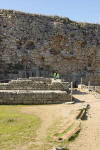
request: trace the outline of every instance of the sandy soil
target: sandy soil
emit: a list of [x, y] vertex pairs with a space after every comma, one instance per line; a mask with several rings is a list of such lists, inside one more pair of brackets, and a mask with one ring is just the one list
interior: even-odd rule
[[[78, 137], [74, 142], [70, 143], [69, 148], [69, 150], [100, 150], [100, 94], [95, 95], [89, 94], [83, 94], [77, 95], [78, 94], [74, 95], [76, 98], [81, 100], [82, 101], [86, 101], [84, 102], [90, 104], [90, 108], [88, 112], [86, 120], [85, 119], [82, 123], [82, 129]], [[75, 106], [77, 105], [76, 103]]]
[[[29, 148], [31, 144], [37, 144], [40, 148], [41, 146], [41, 145], [45, 144], [45, 139], [47, 135], [47, 131], [50, 126], [55, 122], [55, 120], [59, 119], [63, 120], [63, 123], [75, 117], [76, 110], [77, 110], [82, 106], [85, 104], [90, 104], [90, 108], [87, 115], [86, 120], [82, 121], [82, 129], [79, 135], [75, 141], [69, 144], [69, 150], [100, 150], [100, 96], [99, 94], [95, 96], [96, 95], [89, 94], [84, 92], [77, 92], [79, 93], [75, 93], [74, 96], [76, 99], [76, 103], [71, 105], [67, 104], [48, 105], [38, 105], [21, 107], [21, 112], [26, 113], [32, 114], [32, 113], [37, 115], [38, 116], [39, 116], [42, 121], [41, 127], [39, 129], [37, 133], [36, 141], [35, 143], [31, 143], [31, 141], [29, 144], [21, 146], [21, 150], [28, 150], [28, 146]], [[19, 146], [18, 148], [15, 150], [19, 150]]]
[[32, 114], [33, 113], [38, 116], [39, 116], [42, 121], [42, 123], [40, 129], [38, 131], [38, 138], [39, 138], [38, 140], [42, 139], [42, 143], [43, 142], [43, 138], [44, 140], [47, 132], [47, 129], [58, 119], [65, 121], [67, 121], [70, 117], [68, 116], [71, 116], [71, 119], [74, 118], [74, 113], [71, 112], [76, 110], [76, 109], [74, 110], [72, 105], [60, 104], [55, 105], [57, 104], [53, 105], [41, 105], [33, 106], [23, 107], [21, 108], [21, 112], [26, 113]]
[[[58, 121], [58, 119], [62, 121], [62, 123], [64, 123], [70, 120], [70, 122], [73, 118], [74, 120], [75, 114], [75, 113], [77, 109], [76, 107], [73, 107], [73, 105], [67, 104], [57, 104], [53, 105], [42, 105], [26, 106], [24, 108], [24, 106], [19, 109], [21, 109], [20, 111], [24, 113], [32, 114], [32, 113], [40, 117], [41, 121], [42, 121], [41, 126], [37, 132], [37, 136], [35, 142], [33, 143], [31, 142], [26, 145], [21, 146], [17, 146], [19, 147], [15, 149], [17, 150], [21, 149], [22, 150], [28, 150], [28, 146], [29, 147], [33, 144], [38, 145], [38, 147], [42, 147], [41, 146], [47, 143], [44, 142], [46, 142], [45, 139], [47, 135], [48, 128], [49, 128], [54, 124], [57, 119]], [[39, 148], [37, 149], [41, 150]]]

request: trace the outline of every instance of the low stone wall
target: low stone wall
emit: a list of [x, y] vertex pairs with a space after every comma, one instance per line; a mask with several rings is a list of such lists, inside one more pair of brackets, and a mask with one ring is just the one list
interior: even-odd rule
[[29, 77], [29, 80], [32, 80], [34, 82], [42, 82], [46, 83], [51, 84], [52, 80], [52, 78], [48, 78], [40, 77]]
[[[55, 80], [50, 78], [36, 77], [31, 77], [28, 79], [23, 79], [13, 80], [8, 83], [0, 83], [0, 104], [48, 104], [61, 103], [72, 100], [71, 99], [71, 96], [69, 94], [69, 83], [67, 82], [61, 82], [61, 80]], [[68, 93], [66, 92], [67, 90], [68, 92]]]
[[100, 86], [88, 86], [81, 84], [79, 84], [78, 87], [78, 89], [86, 89], [90, 91], [95, 91], [100, 93]]
[[23, 81], [19, 82], [15, 82], [6, 84], [7, 85], [0, 84], [0, 90], [11, 90], [9, 89], [13, 90], [11, 89], [16, 90], [48, 90], [49, 89], [48, 84], [47, 84], [40, 82], [34, 82], [30, 81], [32, 82], [28, 81]]
[[[69, 88], [69, 83], [67, 82], [51, 82], [51, 79], [46, 78], [46, 80], [45, 82], [45, 78], [39, 78], [39, 81], [37, 80], [38, 78], [31, 78], [27, 80], [22, 79], [24, 80], [13, 80], [8, 83], [0, 83], [0, 90], [63, 90], [61, 91], [68, 90]], [[34, 80], [31, 80], [32, 79]]]
[[87, 86], [83, 84], [79, 84], [78, 87], [78, 89], [85, 89], [86, 87]]
[[95, 86], [95, 91], [99, 93], [100, 93], [100, 86]]
[[69, 89], [69, 82], [54, 82], [50, 85], [49, 86], [50, 90], [62, 90], [63, 91]]
[[0, 104], [31, 104], [29, 105], [34, 104], [55, 104], [62, 103], [68, 101], [70, 101], [71, 97], [72, 96], [68, 95], [65, 91], [44, 91], [40, 90], [42, 91], [25, 90], [0, 90]]

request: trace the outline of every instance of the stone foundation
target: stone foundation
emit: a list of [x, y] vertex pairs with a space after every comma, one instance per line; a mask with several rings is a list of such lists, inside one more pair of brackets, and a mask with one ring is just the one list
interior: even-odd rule
[[30, 79], [25, 79], [13, 80], [8, 83], [1, 83], [0, 86], [0, 104], [54, 104], [66, 102], [71, 100], [71, 96], [69, 94], [69, 83], [67, 82], [61, 82], [61, 80], [56, 80], [49, 78], [28, 78]]
[[19, 90], [21, 91], [17, 90], [0, 90], [0, 104], [54, 104], [66, 102], [66, 101], [70, 101], [70, 95], [66, 95], [68, 94], [64, 91], [31, 91]]
[[16, 90], [20, 89], [18, 90], [61, 90], [63, 91], [68, 89], [69, 82], [52, 82], [52, 80], [48, 78], [47, 77], [45, 81], [45, 78], [36, 78], [36, 81], [34, 76], [34, 78], [30, 78], [26, 80], [25, 79], [21, 80], [22, 79], [18, 80], [13, 80], [8, 83], [0, 83], [0, 90], [9, 90], [11, 89]]

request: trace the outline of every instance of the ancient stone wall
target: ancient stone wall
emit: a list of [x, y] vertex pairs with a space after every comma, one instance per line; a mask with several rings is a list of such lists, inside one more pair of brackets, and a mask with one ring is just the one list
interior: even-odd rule
[[22, 79], [18, 80], [13, 80], [8, 83], [1, 83], [0, 86], [0, 104], [46, 104], [63, 103], [71, 100], [71, 97], [69, 89], [69, 83], [65, 82], [61, 82], [61, 80], [56, 80], [48, 78], [41, 78], [37, 77], [39, 78], [31, 78], [26, 80]]
[[[0, 83], [0, 90], [61, 90], [63, 91], [68, 89], [69, 87], [69, 83], [67, 82], [51, 82], [51, 79], [50, 78], [36, 78], [36, 81], [35, 78], [29, 78], [33, 80], [26, 79], [28, 80], [13, 80], [7, 83]], [[39, 79], [39, 81], [37, 80]]]
[[[25, 13], [11, 10], [0, 10], [0, 79], [10, 78], [13, 79], [17, 79], [17, 77], [24, 77], [24, 78], [32, 76], [37, 76], [52, 77], [53, 71], [59, 71], [61, 77], [69, 81], [73, 80], [74, 81], [79, 82], [82, 76], [86, 82], [91, 79], [91, 83], [100, 85], [100, 68], [98, 64], [100, 64], [100, 55], [99, 57], [100, 51], [100, 25], [98, 24], [83, 23], [79, 23], [72, 21], [67, 18], [63, 18], [56, 16], [46, 16], [42, 15], [30, 14]], [[92, 80], [96, 75], [96, 80], [92, 82]]]
[[64, 91], [55, 91], [57, 92], [53, 91], [29, 91], [21, 90], [23, 91], [19, 90], [10, 90], [6, 91], [8, 90], [4, 91], [0, 90], [0, 104], [12, 104], [10, 105], [15, 104], [54, 104], [63, 103], [67, 101], [70, 101], [71, 98], [70, 95], [69, 95]]

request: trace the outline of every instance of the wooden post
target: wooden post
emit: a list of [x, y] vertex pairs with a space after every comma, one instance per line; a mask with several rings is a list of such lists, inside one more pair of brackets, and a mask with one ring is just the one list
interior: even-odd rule
[[81, 86], [82, 84], [82, 76], [81, 78]]
[[88, 81], [88, 91], [90, 91], [90, 81]]
[[71, 82], [71, 100], [72, 102], [72, 98], [73, 90], [73, 82]]

